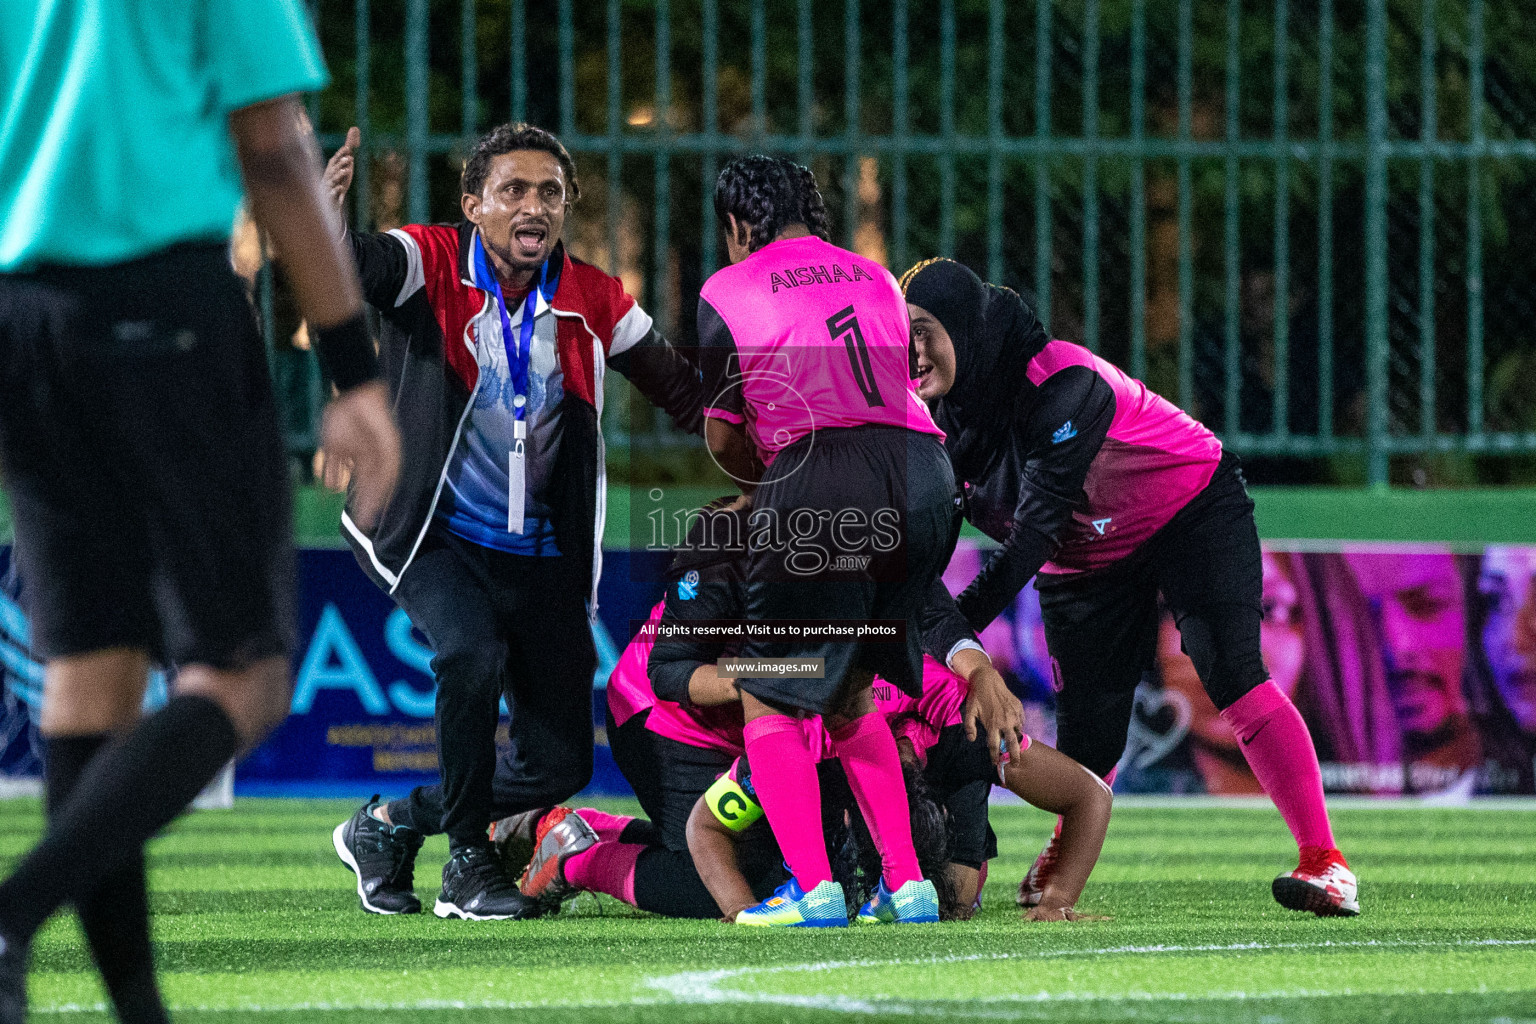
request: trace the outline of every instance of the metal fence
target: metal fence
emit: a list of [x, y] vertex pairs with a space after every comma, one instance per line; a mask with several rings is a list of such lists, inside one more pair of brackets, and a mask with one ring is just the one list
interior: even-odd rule
[[[572, 250], [623, 276], [671, 336], [688, 343], [697, 288], [723, 257], [711, 206], [712, 179], [731, 154], [758, 149], [801, 156], [823, 181], [839, 242], [885, 259], [895, 272], [928, 255], [953, 255], [1031, 298], [1051, 332], [1100, 351], [1204, 419], [1238, 452], [1272, 456], [1355, 456], [1374, 485], [1404, 472], [1391, 456], [1536, 453], [1536, 324], [1529, 295], [1536, 259], [1523, 239], [1536, 224], [1536, 44], [1518, 0], [1014, 0], [841, 0], [548, 1], [321, 0], [316, 11], [336, 83], [310, 107], [327, 148], [354, 122], [364, 130], [353, 220], [360, 225], [457, 217], [458, 164], [469, 140], [495, 122], [528, 119], [555, 129], [576, 156], [585, 193], [566, 232]], [[273, 341], [294, 449], [311, 446], [320, 388], [312, 357]], [[686, 445], [635, 403], [612, 402], [615, 449]], [[272, 312], [271, 274], [263, 274], [263, 308]]]

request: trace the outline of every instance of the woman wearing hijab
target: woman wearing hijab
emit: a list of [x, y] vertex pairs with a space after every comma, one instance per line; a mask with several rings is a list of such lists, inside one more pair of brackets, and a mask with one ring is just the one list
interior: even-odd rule
[[[1273, 882], [1274, 897], [1284, 906], [1325, 916], [1358, 914], [1357, 881], [1334, 843], [1312, 739], [1291, 700], [1270, 678], [1260, 655], [1262, 566], [1253, 510], [1237, 461], [1204, 426], [1082, 346], [1049, 339], [1035, 314], [1014, 291], [986, 284], [961, 263], [940, 259], [918, 264], [901, 279], [911, 318], [920, 396], [929, 403], [946, 438], [967, 519], [1001, 545], [956, 600], [973, 630], [983, 629], [1035, 577], [1057, 691], [1058, 749], [1095, 772], [1108, 777], [1124, 750], [1136, 686], [1156, 654], [1159, 591], [1173, 612], [1183, 643], [1209, 696], [1240, 740], [1242, 753], [1299, 844], [1299, 867]], [[1036, 901], [1056, 863], [1053, 838], [1020, 886], [1020, 904]]]

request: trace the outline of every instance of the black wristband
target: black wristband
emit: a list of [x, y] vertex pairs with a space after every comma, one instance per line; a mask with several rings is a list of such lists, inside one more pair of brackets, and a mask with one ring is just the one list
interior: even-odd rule
[[378, 378], [379, 372], [377, 355], [363, 313], [359, 312], [355, 316], [329, 328], [311, 330], [318, 357], [325, 371], [340, 391], [344, 392], [356, 386]]

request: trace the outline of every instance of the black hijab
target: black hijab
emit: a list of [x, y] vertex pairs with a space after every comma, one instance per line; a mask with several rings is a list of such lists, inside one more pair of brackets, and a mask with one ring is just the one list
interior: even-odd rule
[[1033, 388], [1025, 373], [1030, 360], [1041, 352], [1049, 340], [1033, 309], [1013, 290], [984, 283], [972, 270], [953, 260], [937, 259], [915, 265], [901, 280], [906, 300], [933, 315], [950, 335], [955, 352], [955, 382], [949, 392], [931, 405], [937, 422], [947, 435], [946, 444], [959, 479], [977, 482], [992, 473], [1006, 452], [1016, 419], [1027, 409]]

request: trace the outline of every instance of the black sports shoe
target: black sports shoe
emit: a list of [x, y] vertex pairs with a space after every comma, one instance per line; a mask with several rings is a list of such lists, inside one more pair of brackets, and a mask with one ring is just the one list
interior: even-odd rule
[[371, 811], [378, 799], [376, 795], [333, 831], [333, 844], [339, 859], [357, 875], [357, 890], [363, 909], [372, 913], [388, 915], [421, 913], [422, 906], [413, 889], [414, 858], [425, 840], [422, 834], [408, 827], [387, 825], [372, 816]]
[[26, 978], [28, 963], [27, 945], [0, 936], [0, 1024], [25, 1024], [27, 1013]]
[[441, 918], [455, 917], [470, 920], [524, 919], [538, 916], [541, 908], [539, 903], [520, 892], [490, 844], [487, 842], [455, 850], [443, 869], [443, 887], [434, 907], [434, 913]]

